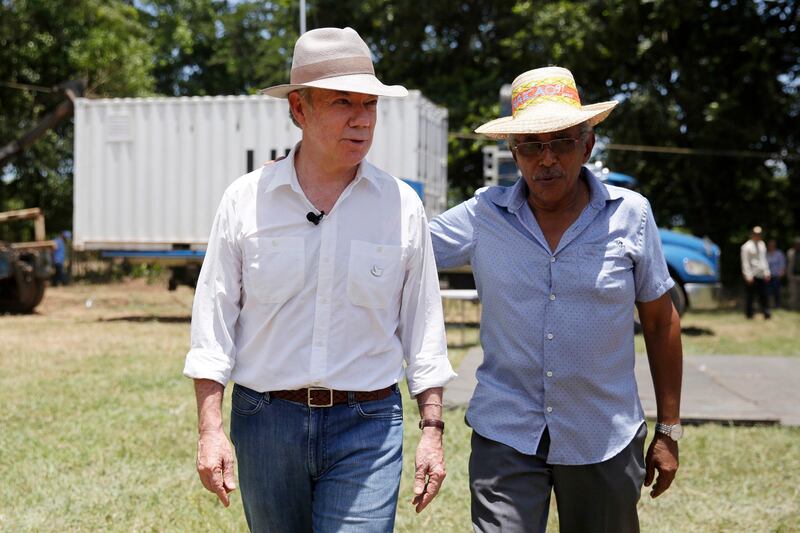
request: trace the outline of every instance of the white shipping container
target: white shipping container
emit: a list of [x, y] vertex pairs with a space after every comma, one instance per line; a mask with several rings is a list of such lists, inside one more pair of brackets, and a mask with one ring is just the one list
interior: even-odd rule
[[[74, 243], [76, 249], [144, 250], [177, 247], [204, 248], [217, 206], [226, 187], [236, 178], [289, 151], [300, 138], [300, 130], [290, 122], [287, 100], [261, 96], [222, 96], [103, 99], [77, 99], [75, 109]], [[366, 159], [380, 168], [413, 184], [422, 195], [428, 216], [433, 217], [447, 208], [447, 110], [434, 105], [417, 91], [411, 91], [407, 98], [380, 98], [373, 144]]]

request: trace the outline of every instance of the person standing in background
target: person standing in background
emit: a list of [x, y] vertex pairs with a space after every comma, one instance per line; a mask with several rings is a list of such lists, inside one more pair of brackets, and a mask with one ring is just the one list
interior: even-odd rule
[[770, 269], [767, 260], [767, 250], [762, 238], [763, 231], [759, 225], [752, 228], [750, 239], [741, 246], [741, 264], [742, 274], [746, 284], [746, 298], [745, 311], [747, 319], [752, 319], [754, 314], [753, 305], [753, 299], [757, 295], [765, 319], [770, 319], [771, 315], [767, 299], [767, 284], [770, 279]]
[[788, 250], [787, 255], [787, 278], [789, 290], [789, 308], [793, 310], [800, 310], [800, 236], [794, 239], [793, 247]]
[[55, 272], [53, 276], [52, 283], [53, 286], [63, 285], [67, 285], [67, 277], [65, 271], [65, 266], [67, 255], [67, 242], [71, 237], [71, 233], [68, 231], [63, 231], [54, 238], [54, 241], [56, 246], [53, 252], [53, 260]]
[[770, 272], [770, 280], [768, 286], [768, 300], [772, 297], [772, 302], [775, 309], [780, 308], [781, 304], [781, 285], [786, 272], [786, 255], [777, 247], [777, 243], [775, 239], [769, 239], [767, 246], [767, 260]]

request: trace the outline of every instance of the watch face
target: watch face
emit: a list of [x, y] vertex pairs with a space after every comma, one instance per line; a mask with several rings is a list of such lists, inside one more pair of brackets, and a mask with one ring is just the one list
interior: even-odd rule
[[677, 441], [683, 437], [683, 430], [682, 425], [678, 424], [674, 425], [673, 425], [671, 429], [670, 436], [673, 440]]

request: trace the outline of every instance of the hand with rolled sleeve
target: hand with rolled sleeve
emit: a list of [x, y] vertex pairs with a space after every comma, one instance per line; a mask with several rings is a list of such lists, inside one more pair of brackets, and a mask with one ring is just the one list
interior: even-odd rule
[[[417, 513], [421, 512], [437, 495], [446, 476], [446, 471], [443, 446], [443, 427], [427, 426], [421, 429], [422, 433], [416, 452], [414, 484], [413, 488], [414, 496], [411, 502], [415, 507]], [[417, 396], [421, 419], [425, 421], [441, 421], [442, 415], [442, 387], [425, 390]]]
[[196, 466], [203, 486], [209, 491], [217, 495], [222, 504], [226, 507], [230, 505], [229, 493], [236, 489], [234, 474], [234, 455], [232, 447], [222, 427], [221, 407], [224, 388], [221, 384], [211, 380], [197, 379], [195, 383], [198, 410], [199, 430]]

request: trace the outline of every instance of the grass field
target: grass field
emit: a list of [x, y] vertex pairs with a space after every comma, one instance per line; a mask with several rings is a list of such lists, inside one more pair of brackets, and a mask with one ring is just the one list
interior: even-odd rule
[[[194, 471], [195, 411], [191, 382], [180, 375], [188, 342], [188, 326], [192, 292], [183, 288], [174, 293], [137, 281], [105, 286], [80, 285], [49, 290], [38, 314], [30, 316], [0, 316], [0, 472], [0, 531], [23, 532], [167, 531], [172, 532], [242, 531], [246, 529], [238, 495], [229, 509], [224, 509], [201, 486]], [[763, 427], [749, 428], [708, 425], [690, 428], [681, 448], [682, 466], [673, 489], [655, 501], [644, 495], [640, 507], [643, 531], [697, 532], [761, 531], [800, 532], [800, 428]], [[409, 501], [413, 453], [418, 433], [414, 408], [407, 399], [405, 470], [396, 531], [462, 532], [470, 530], [467, 479], [469, 432], [463, 422], [463, 409], [447, 411], [446, 445], [448, 476], [439, 498], [422, 515], [415, 515]], [[718, 349], [727, 353], [773, 353], [797, 356], [798, 314], [779, 313], [772, 323], [748, 322], [733, 312], [720, 315], [687, 315], [683, 326], [713, 330], [714, 335], [686, 336], [687, 353], [708, 353]], [[464, 350], [454, 349], [451, 356], [460, 357]]]

